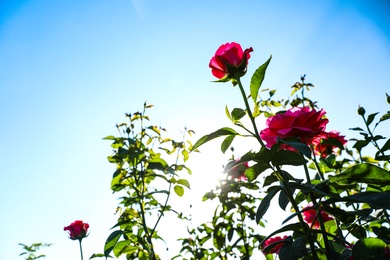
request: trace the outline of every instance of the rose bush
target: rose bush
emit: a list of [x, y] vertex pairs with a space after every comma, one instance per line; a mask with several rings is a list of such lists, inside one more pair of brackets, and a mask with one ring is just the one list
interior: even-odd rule
[[[317, 215], [318, 215], [317, 211], [313, 208], [313, 205], [309, 204], [304, 208], [302, 212], [304, 219], [304, 220], [311, 228], [315, 228], [316, 229], [320, 228], [320, 224]], [[331, 221], [329, 220], [334, 220], [331, 216], [322, 210], [321, 209], [319, 214], [320, 214], [323, 221], [324, 222]]]

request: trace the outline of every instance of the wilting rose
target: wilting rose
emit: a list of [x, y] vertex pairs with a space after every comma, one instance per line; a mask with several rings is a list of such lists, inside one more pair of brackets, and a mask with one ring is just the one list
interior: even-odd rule
[[68, 226], [66, 227], [64, 227], [64, 231], [68, 231], [71, 240], [82, 240], [83, 238], [87, 236], [87, 232], [89, 227], [89, 224], [84, 222], [80, 220], [76, 220]]
[[[313, 207], [312, 204], [309, 204], [309, 205], [305, 207], [303, 212], [302, 212], [304, 219], [305, 222], [312, 227], [316, 229], [320, 228], [320, 224], [317, 217], [317, 212], [316, 210], [311, 207]], [[331, 220], [333, 220], [333, 218], [324, 211], [320, 209], [320, 213], [322, 218], [324, 222]]]
[[327, 133], [325, 132], [314, 139], [312, 143], [314, 147], [314, 151], [318, 154], [325, 158], [327, 155], [332, 154], [337, 147], [337, 146], [334, 145], [328, 142], [329, 143], [325, 142], [330, 139], [334, 139], [338, 141], [343, 145], [346, 144], [347, 140], [346, 141], [345, 136], [340, 135], [340, 133], [336, 131], [332, 131]]
[[[245, 172], [249, 167], [248, 162], [243, 162], [245, 163], [238, 164], [229, 169], [227, 173], [230, 178], [232, 179], [236, 179], [239, 181], [246, 181], [247, 179], [246, 175], [245, 177]], [[235, 161], [239, 161], [239, 159]]]
[[240, 44], [233, 42], [221, 45], [217, 50], [215, 54], [210, 61], [209, 66], [212, 70], [212, 74], [219, 79], [226, 79], [226, 81], [235, 76], [241, 76], [245, 75], [250, 54], [253, 50], [253, 48], [248, 48], [244, 52]]
[[[270, 245], [277, 242], [282, 241], [288, 237], [286, 236], [283, 237], [277, 236], [270, 238], [265, 241], [262, 247], [263, 248], [265, 248]], [[267, 252], [265, 252], [263, 251], [264, 254], [270, 254], [274, 253], [278, 254], [280, 250], [284, 243], [282, 242], [273, 247], [272, 249]]]
[[300, 141], [309, 145], [314, 138], [325, 130], [328, 119], [322, 117], [327, 113], [322, 108], [319, 112], [309, 107], [294, 107], [282, 114], [277, 114], [274, 116], [268, 118], [266, 122], [267, 128], [261, 131], [260, 134], [261, 139], [265, 141], [268, 148], [271, 148], [277, 141], [278, 137], [281, 138], [296, 137], [300, 139]]

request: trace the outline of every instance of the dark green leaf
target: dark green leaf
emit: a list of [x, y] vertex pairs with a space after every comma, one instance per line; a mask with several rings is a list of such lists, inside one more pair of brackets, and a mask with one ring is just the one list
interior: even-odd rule
[[352, 249], [352, 254], [354, 258], [354, 259], [358, 260], [373, 259], [385, 259], [384, 256], [384, 251], [386, 246], [387, 246], [385, 242], [384, 243], [381, 239], [375, 238], [364, 238], [359, 240], [358, 240]]
[[105, 243], [104, 250], [104, 254], [107, 258], [117, 243], [119, 239], [123, 233], [123, 231], [119, 230], [115, 230], [117, 231], [112, 232], [107, 239]]
[[366, 203], [370, 205], [371, 207], [379, 209], [383, 208], [388, 209], [390, 209], [390, 192], [363, 192], [348, 196], [337, 198], [331, 198], [325, 201], [325, 203], [329, 204], [331, 203], [340, 201], [356, 203]]
[[246, 114], [245, 110], [244, 110], [240, 108], [234, 108], [232, 112], [231, 113], [231, 118], [233, 122], [240, 120], [240, 119], [246, 115]]
[[297, 166], [305, 164], [307, 161], [303, 156], [296, 152], [291, 151], [287, 150], [278, 150], [274, 155], [272, 162], [275, 165], [293, 165]]
[[253, 101], [256, 102], [258, 94], [258, 92], [265, 77], [265, 73], [268, 66], [271, 60], [272, 56], [270, 56], [270, 58], [256, 70], [251, 79], [250, 86], [250, 91]]
[[378, 113], [379, 112], [371, 114], [370, 114], [367, 119], [367, 126], [371, 124], [375, 117]]
[[237, 133], [236, 131], [230, 128], [224, 127], [226, 128], [222, 128], [208, 135], [206, 135], [201, 138], [195, 143], [191, 149], [192, 152], [202, 145], [209, 141], [221, 136], [228, 135], [236, 135]]
[[270, 192], [264, 197], [259, 206], [256, 213], [256, 222], [259, 223], [261, 219], [267, 211], [270, 205], [270, 202], [277, 192], [281, 190], [281, 187], [279, 186], [274, 186], [269, 188]]
[[280, 208], [284, 210], [285, 210], [289, 202], [289, 200], [285, 192], [283, 191], [285, 190], [282, 190], [279, 195], [279, 200], [278, 200]]
[[235, 137], [235, 135], [230, 135], [228, 136], [224, 139], [224, 140], [221, 145], [221, 149], [222, 153], [225, 153], [226, 151], [230, 146]]
[[[297, 260], [305, 256], [307, 253], [306, 245], [304, 239], [297, 237], [293, 243], [291, 237], [290, 237], [288, 238], [284, 240], [286, 241], [284, 244], [281, 248], [279, 252], [280, 259], [291, 260]], [[290, 242], [289, 239], [289, 238], [290, 238]]]
[[252, 181], [254, 180], [263, 172], [267, 169], [270, 168], [269, 164], [264, 162], [259, 162], [248, 168], [245, 172], [245, 176], [249, 179], [247, 180]]

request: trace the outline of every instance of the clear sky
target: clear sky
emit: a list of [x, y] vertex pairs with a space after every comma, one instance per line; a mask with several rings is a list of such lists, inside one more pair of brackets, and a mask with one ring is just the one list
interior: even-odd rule
[[[330, 120], [327, 128], [337, 130], [348, 137], [352, 133], [347, 129], [361, 124], [355, 111], [360, 103], [369, 112], [386, 111], [385, 92], [390, 93], [390, 4], [386, 1], [375, 0], [315, 1], [250, 0], [242, 1], [105, 0], [63, 1], [41, 0], [0, 0], [0, 142], [0, 207], [0, 260], [21, 259], [19, 243], [48, 242], [54, 245], [45, 251], [48, 259], [62, 260], [79, 259], [77, 243], [68, 239], [62, 228], [78, 218], [91, 224], [90, 235], [84, 242], [84, 258], [103, 251], [104, 242], [116, 220], [115, 211], [118, 195], [112, 194], [109, 187], [114, 168], [105, 158], [111, 154], [110, 143], [101, 139], [107, 135], [116, 134], [115, 124], [124, 121], [124, 113], [140, 110], [145, 100], [155, 105], [150, 115], [154, 124], [161, 125], [168, 129], [170, 135], [177, 135], [185, 125], [197, 133], [196, 139], [229, 123], [225, 116], [224, 107], [242, 106], [238, 89], [228, 84], [216, 84], [208, 66], [210, 58], [221, 44], [233, 41], [241, 43], [243, 48], [254, 47], [244, 84], [248, 83], [254, 70], [272, 54], [273, 58], [268, 70], [263, 86], [278, 89], [278, 98], [287, 97], [292, 85], [304, 74], [317, 87], [309, 93], [325, 109]], [[220, 173], [225, 157], [218, 154], [219, 141], [203, 148], [189, 161], [194, 173], [193, 189], [189, 198], [182, 202], [184, 208], [199, 202], [203, 193], [209, 189]], [[211, 214], [201, 206], [193, 210], [200, 218]], [[181, 232], [171, 223], [163, 223], [170, 234]], [[389, 129], [381, 129], [383, 135], [390, 135]], [[176, 254], [171, 249], [164, 258]]]

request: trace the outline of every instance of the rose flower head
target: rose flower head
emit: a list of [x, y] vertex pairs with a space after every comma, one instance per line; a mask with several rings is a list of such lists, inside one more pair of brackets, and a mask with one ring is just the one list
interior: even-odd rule
[[64, 227], [64, 231], [68, 231], [69, 235], [69, 238], [73, 240], [77, 240], [77, 239], [81, 241], [83, 238], [87, 236], [87, 232], [89, 227], [89, 224], [84, 222], [80, 220], [76, 220], [68, 226], [66, 227]]
[[282, 241], [286, 239], [288, 237], [286, 236], [283, 237], [277, 236], [270, 238], [265, 241], [262, 247], [262, 250], [275, 243], [278, 243], [269, 250], [269, 252], [267, 249], [267, 252], [263, 251], [263, 254], [271, 254], [275, 253], [278, 254], [280, 250], [284, 243]]
[[[245, 162], [237, 164], [229, 169], [229, 165], [227, 166], [228, 170], [227, 169], [227, 174], [230, 179], [236, 179], [239, 181], [246, 181], [247, 179], [246, 175], [245, 177], [245, 172], [249, 167], [248, 162]], [[229, 163], [235, 163], [239, 162], [240, 158], [236, 160]]]
[[[314, 209], [312, 204], [309, 204], [304, 208], [302, 213], [304, 218], [304, 220], [307, 224], [316, 229], [320, 228], [320, 224], [317, 217], [317, 213], [316, 209]], [[324, 222], [331, 220], [333, 220], [333, 218], [324, 211], [320, 209], [320, 213], [322, 218]]]
[[266, 142], [266, 146], [270, 148], [277, 143], [278, 138], [284, 139], [290, 137], [297, 137], [303, 143], [310, 145], [313, 139], [324, 131], [328, 122], [328, 119], [324, 118], [326, 112], [322, 109], [319, 111], [306, 106], [307, 107], [295, 107], [288, 110], [286, 112], [269, 117], [266, 122], [267, 127], [260, 132], [260, 138]]
[[212, 74], [219, 79], [220, 82], [226, 82], [232, 80], [235, 86], [235, 78], [244, 76], [246, 72], [247, 68], [248, 61], [250, 57], [250, 52], [252, 52], [254, 48], [248, 48], [244, 52], [240, 44], [233, 42], [221, 45], [217, 50], [215, 54], [210, 61], [209, 66], [212, 70]]
[[345, 145], [347, 141], [344, 136], [340, 135], [340, 133], [336, 131], [332, 131], [327, 133], [325, 132], [314, 139], [312, 143], [314, 147], [314, 151], [318, 154], [325, 158], [326, 157], [334, 152], [336, 148], [341, 148]]

